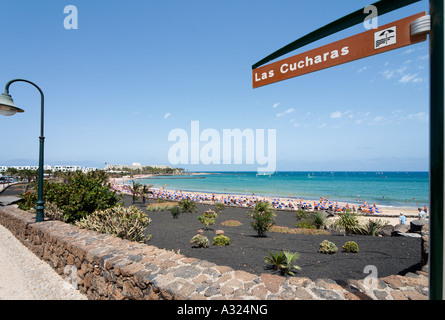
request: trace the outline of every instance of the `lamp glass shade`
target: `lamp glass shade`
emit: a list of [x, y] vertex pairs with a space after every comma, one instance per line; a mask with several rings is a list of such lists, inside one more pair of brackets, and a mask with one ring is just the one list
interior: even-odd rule
[[0, 114], [2, 115], [9, 116], [13, 115], [18, 112], [21, 113], [25, 111], [21, 109], [17, 107], [16, 107], [10, 95], [6, 93], [3, 93], [0, 97]]

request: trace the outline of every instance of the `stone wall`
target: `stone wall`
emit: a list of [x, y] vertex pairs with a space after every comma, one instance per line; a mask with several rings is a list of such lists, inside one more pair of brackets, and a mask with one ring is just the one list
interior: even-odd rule
[[[409, 300], [428, 299], [428, 272], [420, 271], [403, 276], [395, 275], [371, 281], [364, 280], [350, 280], [346, 282], [338, 282], [327, 279], [318, 279], [314, 281], [301, 277], [285, 277], [268, 274], [257, 275], [189, 257], [149, 245], [129, 241], [83, 229], [58, 221], [47, 221], [35, 223], [33, 215], [9, 206], [0, 208], [0, 223], [7, 228], [25, 245], [40, 258], [48, 263], [61, 275], [76, 282], [80, 291], [86, 294], [89, 299], [120, 300], [124, 299], [173, 300], [179, 299], [184, 300], [224, 299], [243, 300], [297, 299], [314, 300]], [[71, 270], [77, 271], [78, 274], [70, 275]]]

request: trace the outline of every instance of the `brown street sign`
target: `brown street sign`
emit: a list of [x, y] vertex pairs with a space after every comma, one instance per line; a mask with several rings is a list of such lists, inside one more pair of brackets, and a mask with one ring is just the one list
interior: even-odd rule
[[410, 26], [412, 22], [421, 17], [426, 15], [426, 12], [419, 13], [368, 31], [326, 45], [258, 68], [252, 70], [252, 78], [253, 88], [259, 87], [327, 68], [399, 48], [427, 40], [426, 34], [422, 34], [411, 36], [411, 30]]

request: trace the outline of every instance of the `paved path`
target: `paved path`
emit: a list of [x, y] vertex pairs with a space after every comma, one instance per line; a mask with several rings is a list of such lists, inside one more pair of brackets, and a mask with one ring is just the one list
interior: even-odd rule
[[[0, 224], [0, 300], [87, 300], [86, 296], [82, 294], [72, 286], [69, 282], [65, 280], [53, 269], [45, 262], [40, 259], [23, 245], [9, 230]], [[0, 194], [0, 198], [15, 196], [24, 191], [18, 186], [11, 186]]]
[[30, 251], [6, 228], [0, 225], [0, 300], [87, 300], [87, 298], [66, 281], [51, 268], [48, 264], [37, 257]]

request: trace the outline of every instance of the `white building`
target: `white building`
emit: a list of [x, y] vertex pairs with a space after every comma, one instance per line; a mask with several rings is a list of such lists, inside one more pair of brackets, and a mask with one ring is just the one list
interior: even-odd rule
[[[44, 170], [51, 170], [51, 172], [61, 171], [62, 172], [69, 172], [82, 171], [83, 173], [92, 172], [90, 171], [100, 170], [97, 168], [89, 167], [85, 167], [70, 165], [60, 165], [56, 166], [44, 165]], [[19, 170], [38, 170], [38, 166], [0, 166], [0, 172], [4, 172], [9, 168], [13, 168]]]
[[173, 169], [174, 168], [168, 165], [142, 165], [139, 163], [132, 163], [132, 165], [107, 165], [105, 168], [106, 171], [119, 171], [124, 169], [127, 168], [131, 170], [139, 170], [143, 168], [144, 167], [150, 167], [160, 169], [164, 169], [169, 168]]

